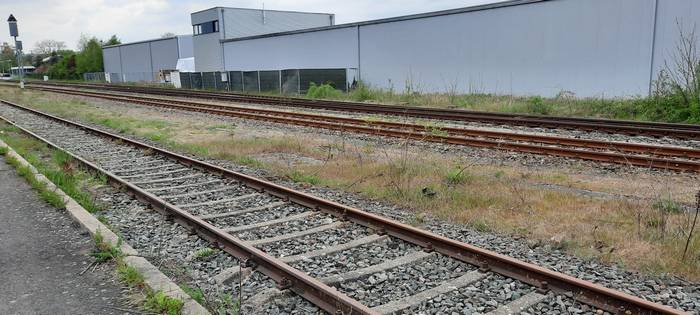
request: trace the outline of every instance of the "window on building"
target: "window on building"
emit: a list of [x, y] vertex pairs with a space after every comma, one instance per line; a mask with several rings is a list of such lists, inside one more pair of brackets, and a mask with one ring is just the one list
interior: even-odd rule
[[216, 21], [212, 21], [199, 24], [193, 25], [193, 34], [195, 35], [206, 34], [210, 33], [219, 32], [219, 24], [217, 19]]

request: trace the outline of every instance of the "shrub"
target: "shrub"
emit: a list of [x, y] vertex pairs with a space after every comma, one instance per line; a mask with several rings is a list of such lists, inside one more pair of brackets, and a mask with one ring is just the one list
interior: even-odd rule
[[310, 86], [306, 94], [307, 97], [312, 98], [329, 99], [333, 99], [342, 98], [343, 92], [334, 88], [334, 87], [329, 84], [325, 83], [317, 86], [314, 82], [311, 82]]
[[532, 113], [542, 115], [548, 115], [550, 114], [552, 109], [551, 106], [545, 103], [543, 98], [539, 96], [534, 96], [529, 99], [527, 105], [527, 110]]

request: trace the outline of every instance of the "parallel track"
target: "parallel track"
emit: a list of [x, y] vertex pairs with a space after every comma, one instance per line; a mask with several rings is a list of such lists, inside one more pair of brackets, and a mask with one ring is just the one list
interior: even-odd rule
[[100, 89], [129, 92], [173, 96], [199, 98], [248, 103], [308, 108], [389, 115], [417, 117], [440, 120], [478, 122], [484, 123], [560, 129], [575, 129], [579, 130], [659, 137], [670, 137], [684, 139], [700, 139], [700, 125], [667, 123], [587, 118], [559, 117], [503, 113], [420, 107], [323, 100], [313, 100], [301, 98], [264, 96], [235, 93], [204, 91], [102, 84], [78, 84], [35, 82], [30, 82], [36, 86], [58, 86], [79, 88]]
[[[261, 272], [277, 282], [279, 289], [289, 289], [331, 314], [375, 314], [404, 311], [426, 299], [426, 293], [445, 292], [463, 287], [494, 273], [517, 280], [531, 287], [525, 296], [508, 301], [505, 305], [490, 308], [493, 312], [504, 311], [503, 307], [525, 307], [548, 299], [547, 292], [564, 296], [614, 314], [683, 314], [683, 312], [538, 266], [444, 237], [373, 214], [197, 160], [9, 102], [2, 101], [0, 118], [53, 147], [71, 155], [85, 166], [108, 177], [110, 183], [122, 187], [165, 215], [166, 219], [175, 221], [239, 259], [244, 267]], [[361, 231], [353, 235], [363, 237], [352, 242], [373, 242], [387, 237], [423, 248], [382, 264], [383, 268], [417, 264], [426, 259], [453, 259], [466, 265], [453, 278], [431, 289], [400, 299], [369, 307], [349, 297], [341, 283], [355, 275], [355, 280], [364, 281], [357, 273], [367, 269], [356, 270], [334, 276], [317, 279], [300, 270], [305, 264], [294, 267], [288, 265], [298, 257], [314, 257], [319, 251], [277, 258], [269, 253], [276, 253], [275, 245], [289, 238], [303, 238], [298, 234], [317, 235], [332, 229], [339, 231]], [[297, 220], [302, 216], [324, 218], [316, 225], [291, 234], [270, 227], [288, 227], [282, 223]], [[239, 222], [252, 212], [277, 215], [276, 219], [252, 223]], [[260, 200], [261, 207], [239, 209], [240, 201], [253, 198]], [[242, 239], [246, 231], [257, 231], [258, 238]], [[317, 237], [315, 242], [323, 242], [324, 237]]]
[[192, 111], [288, 124], [307, 126], [408, 139], [497, 149], [528, 153], [540, 154], [654, 168], [682, 171], [700, 172], [700, 150], [691, 148], [571, 138], [509, 132], [490, 131], [475, 129], [443, 127], [433, 127], [408, 123], [404, 123], [368, 120], [327, 115], [303, 113], [228, 105], [219, 105], [207, 103], [101, 92], [72, 90], [61, 88], [33, 87], [38, 90], [67, 94], [101, 98], [110, 100], [136, 103], [144, 105]]

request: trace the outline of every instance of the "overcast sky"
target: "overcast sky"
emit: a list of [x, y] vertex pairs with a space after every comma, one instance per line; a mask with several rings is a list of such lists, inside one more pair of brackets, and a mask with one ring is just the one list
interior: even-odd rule
[[[262, 8], [263, 1], [266, 9], [336, 13], [336, 24], [344, 23], [470, 6], [500, 1], [496, 0], [386, 0], [382, 1], [360, 0], [202, 0], [194, 1], [172, 0], [0, 0], [0, 16], [5, 21], [10, 14], [14, 14], [18, 21], [20, 35], [25, 51], [33, 49], [35, 42], [45, 39], [52, 39], [62, 41], [71, 49], [75, 49], [82, 33], [105, 39], [115, 33], [124, 42], [128, 42], [160, 37], [162, 33], [170, 32], [181, 34], [191, 34], [190, 13], [196, 11], [216, 6], [222, 6], [252, 8]], [[0, 41], [11, 41], [7, 25], [0, 28]]]

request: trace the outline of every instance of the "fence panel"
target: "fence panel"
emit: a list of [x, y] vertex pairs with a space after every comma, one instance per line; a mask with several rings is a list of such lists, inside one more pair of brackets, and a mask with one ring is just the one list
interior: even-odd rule
[[229, 78], [228, 76], [229, 82], [229, 90], [232, 91], [242, 92], [244, 90], [243, 85], [243, 73], [240, 71], [230, 71], [228, 72]]
[[305, 93], [307, 92], [311, 82], [312, 82], [318, 85], [323, 84], [329, 84], [338, 90], [347, 91], [347, 73], [346, 69], [299, 69], [300, 77], [300, 89], [299, 93]]
[[194, 89], [202, 89], [202, 74], [198, 72], [191, 73], [191, 77], [190, 75], [191, 81], [191, 88]]
[[180, 74], [180, 83], [182, 88], [185, 89], [192, 89], [192, 73], [182, 72]]
[[247, 72], [243, 72], [244, 90], [246, 92], [258, 92], [260, 91], [258, 71], [245, 71]]
[[282, 93], [287, 94], [299, 94], [299, 69], [291, 69], [289, 70], [281, 70], [281, 78], [282, 82], [281, 86], [282, 90]]
[[273, 92], [280, 92], [280, 71], [259, 71], [260, 85], [260, 91]]

